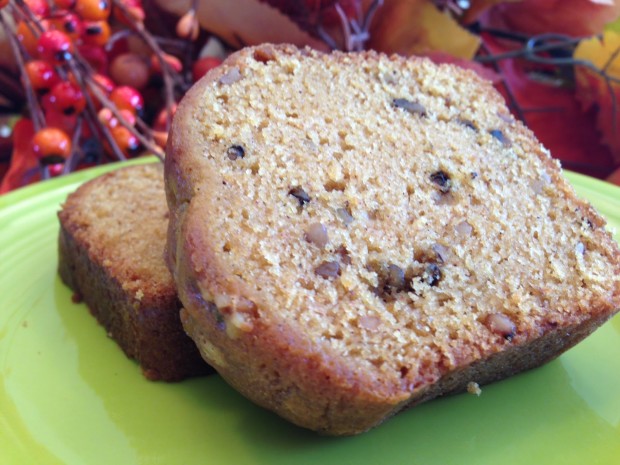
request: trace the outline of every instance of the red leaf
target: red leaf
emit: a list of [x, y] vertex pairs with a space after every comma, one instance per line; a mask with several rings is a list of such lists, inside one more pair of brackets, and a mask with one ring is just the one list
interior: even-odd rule
[[[573, 89], [540, 82], [532, 78], [534, 69], [524, 61], [514, 60], [502, 60], [498, 64], [506, 85], [522, 112], [525, 123], [533, 131], [544, 146], [549, 149], [552, 155], [560, 160], [565, 168], [578, 171], [593, 176], [603, 178], [613, 171], [615, 165], [610, 151], [601, 143], [600, 136], [595, 127], [595, 117], [592, 111], [584, 112], [575, 97]], [[491, 37], [484, 37], [485, 44], [493, 55], [505, 51], [503, 44]], [[497, 87], [509, 99], [510, 97], [503, 85]], [[513, 107], [513, 112], [518, 113]]]
[[488, 24], [501, 28], [528, 34], [555, 33], [561, 33], [573, 36], [587, 36], [600, 33], [605, 25], [611, 22], [620, 16], [620, 0], [524, 0], [516, 2], [506, 2], [493, 6], [489, 11]]

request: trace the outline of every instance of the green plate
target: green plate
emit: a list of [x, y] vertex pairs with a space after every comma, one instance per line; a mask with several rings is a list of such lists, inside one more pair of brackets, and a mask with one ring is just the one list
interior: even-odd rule
[[[64, 198], [82, 182], [116, 166], [110, 165], [35, 185], [0, 197], [0, 463], [9, 465], [88, 464], [184, 464], [426, 464], [547, 464], [620, 464], [620, 314], [591, 337], [549, 365], [483, 388], [481, 397], [467, 394], [439, 399], [402, 413], [377, 429], [357, 437], [325, 438], [291, 425], [245, 400], [215, 375], [174, 384], [146, 382], [136, 364], [126, 358], [82, 305], [71, 303], [71, 293], [57, 278], [57, 211]], [[620, 189], [613, 185], [567, 172], [568, 180], [608, 218], [611, 227], [620, 227]]]

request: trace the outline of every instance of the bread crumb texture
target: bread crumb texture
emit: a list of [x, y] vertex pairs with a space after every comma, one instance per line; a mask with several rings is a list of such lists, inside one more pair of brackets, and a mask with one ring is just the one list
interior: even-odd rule
[[122, 286], [124, 291], [139, 301], [146, 295], [150, 296], [161, 294], [170, 295], [172, 299], [176, 292], [172, 277], [163, 259], [168, 221], [168, 211], [165, 196], [162, 165], [149, 164], [115, 171], [102, 176], [98, 181], [85, 185], [79, 195], [70, 196], [60, 213], [63, 226], [68, 228], [75, 239], [86, 246], [89, 254], [96, 263], [101, 263]]
[[[326, 55], [307, 50], [298, 52], [286, 47], [265, 47], [241, 53], [197, 86], [184, 104], [172, 146], [169, 197], [171, 208], [188, 210], [200, 228], [202, 252], [185, 252], [192, 264], [202, 296], [216, 305], [220, 322], [232, 339], [244, 333], [253, 334], [259, 321], [268, 321], [311, 341], [312, 351], [322, 351], [382, 385], [410, 393], [452, 371], [510, 346], [523, 344], [554, 328], [575, 325], [618, 306], [620, 293], [618, 251], [601, 218], [587, 203], [577, 200], [571, 187], [562, 179], [559, 166], [521, 123], [512, 117], [499, 94], [473, 73], [424, 59], [388, 57], [372, 53]], [[230, 301], [246, 298], [252, 311], [238, 310]]]

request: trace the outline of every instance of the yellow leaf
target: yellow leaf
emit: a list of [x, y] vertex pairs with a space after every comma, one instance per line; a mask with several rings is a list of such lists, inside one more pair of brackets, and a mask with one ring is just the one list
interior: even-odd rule
[[434, 51], [441, 51], [459, 58], [470, 59], [474, 56], [480, 44], [480, 39], [463, 28], [449, 15], [440, 11], [428, 0], [386, 0], [384, 5], [379, 10], [371, 28], [370, 48], [387, 53], [397, 53], [405, 55], [418, 54], [427, 54]]
[[610, 30], [603, 32], [603, 38], [594, 37], [582, 40], [574, 51], [574, 58], [576, 59], [589, 61], [599, 69], [605, 68], [608, 74], [616, 78], [620, 78], [620, 33]]

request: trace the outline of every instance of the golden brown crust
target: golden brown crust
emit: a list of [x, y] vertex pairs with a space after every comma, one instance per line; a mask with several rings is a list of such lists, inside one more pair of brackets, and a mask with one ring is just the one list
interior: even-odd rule
[[210, 369], [200, 357], [193, 341], [186, 336], [180, 323], [179, 314], [180, 305], [173, 280], [163, 261], [163, 253], [167, 223], [167, 210], [163, 190], [163, 171], [160, 163], [122, 168], [106, 174], [83, 185], [68, 197], [58, 214], [60, 222], [59, 245], [59, 273], [63, 281], [83, 300], [100, 323], [128, 356], [139, 363], [145, 376], [152, 380], [176, 381], [192, 376], [208, 373]]
[[[264, 45], [237, 53], [193, 87], [179, 106], [169, 140], [165, 169], [171, 219], [168, 237], [168, 263], [178, 285], [184, 326], [206, 358], [228, 382], [252, 400], [303, 426], [329, 434], [350, 434], [365, 431], [406, 406], [466, 387], [469, 382], [486, 383], [541, 364], [573, 345], [616, 312], [620, 304], [620, 251], [604, 228], [604, 220], [564, 182], [558, 166], [524, 126], [514, 120], [491, 85], [456, 67], [437, 67], [424, 60], [382, 56], [374, 53], [325, 55], [289, 46]], [[317, 247], [305, 232], [313, 221], [328, 226], [330, 244]], [[353, 263], [340, 262], [341, 276], [316, 277], [317, 263], [347, 257]], [[288, 190], [300, 182], [311, 188], [312, 201], [297, 207]], [[356, 221], [343, 228], [335, 211], [347, 205]], [[247, 156], [227, 158], [227, 148], [243, 142]], [[406, 101], [389, 104], [395, 97], [421, 97], [422, 108]], [[383, 271], [388, 266], [404, 281], [396, 286]], [[400, 197], [408, 208], [391, 205]], [[295, 157], [305, 149], [313, 158]], [[347, 113], [329, 101], [339, 101]], [[331, 179], [321, 182], [316, 172]]]

